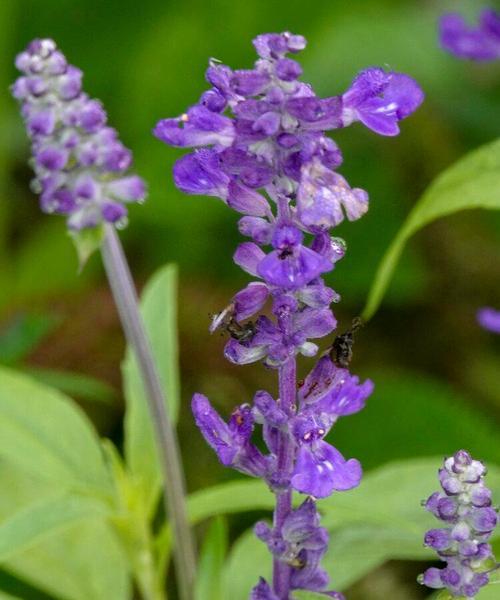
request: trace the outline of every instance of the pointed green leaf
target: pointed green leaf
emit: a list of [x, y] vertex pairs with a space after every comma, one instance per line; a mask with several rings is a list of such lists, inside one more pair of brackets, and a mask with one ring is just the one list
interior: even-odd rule
[[468, 154], [441, 174], [430, 186], [414, 207], [380, 262], [362, 315], [365, 320], [370, 319], [379, 308], [406, 243], [418, 230], [435, 220], [465, 209], [500, 209], [500, 139]]
[[261, 480], [240, 480], [209, 487], [189, 495], [188, 500], [188, 514], [192, 523], [197, 523], [204, 519], [218, 515], [262, 509], [273, 509], [275, 502], [275, 497]]
[[91, 376], [84, 374], [54, 369], [50, 369], [41, 367], [23, 367], [23, 372], [28, 374], [38, 381], [45, 384], [73, 397], [76, 397], [91, 401], [108, 405], [114, 405], [117, 399], [117, 395], [114, 389], [107, 383]]
[[243, 533], [234, 544], [225, 565], [223, 575], [223, 594], [221, 598], [235, 600], [248, 600], [251, 589], [259, 582], [259, 577], [263, 577], [270, 583], [272, 566], [271, 556], [267, 547], [263, 542], [257, 539], [252, 529]]
[[[141, 298], [141, 312], [150, 341], [161, 381], [166, 394], [168, 411], [173, 421], [177, 419], [180, 392], [177, 337], [177, 271], [175, 265], [167, 265], [158, 271], [146, 285]], [[128, 347], [123, 366], [124, 388], [127, 406], [125, 421], [125, 453], [127, 464], [133, 475], [143, 482], [145, 497], [153, 502], [159, 490], [160, 475], [154, 434], [146, 396], [138, 366], [132, 351]]]
[[8, 561], [2, 566], [11, 573], [34, 586], [57, 598], [68, 600], [131, 600], [132, 596], [128, 563], [123, 552], [110, 527], [100, 518], [88, 519], [45, 539], [43, 543], [26, 550]]
[[222, 597], [222, 572], [228, 544], [228, 533], [226, 521], [223, 517], [218, 517], [211, 524], [207, 532], [201, 552], [197, 572], [197, 576], [195, 590], [195, 600], [220, 600]]
[[59, 392], [7, 368], [0, 366], [0, 457], [4, 457], [20, 468], [54, 484], [60, 490], [69, 489], [84, 489], [87, 494], [91, 493], [102, 496], [110, 497], [113, 493], [112, 483], [105, 463], [98, 436], [84, 413], [68, 398]]
[[77, 252], [80, 272], [82, 271], [91, 255], [96, 251], [100, 249], [104, 236], [104, 227], [101, 225], [91, 228], [86, 228], [79, 231], [75, 231], [70, 234], [75, 246]]
[[47, 499], [35, 503], [16, 512], [4, 521], [0, 521], [0, 563], [32, 546], [42, 543], [46, 537], [53, 535], [83, 519], [98, 516], [104, 516], [105, 509], [102, 503], [82, 497], [65, 495]]

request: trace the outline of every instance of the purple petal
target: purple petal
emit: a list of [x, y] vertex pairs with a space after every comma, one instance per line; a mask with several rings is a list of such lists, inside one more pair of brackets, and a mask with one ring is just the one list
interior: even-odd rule
[[259, 265], [266, 255], [257, 245], [251, 242], [244, 242], [238, 246], [233, 256], [234, 262], [244, 270], [253, 276], [257, 276]]
[[302, 75], [302, 68], [300, 64], [294, 60], [289, 58], [282, 58], [277, 61], [275, 68], [277, 77], [284, 81], [293, 81]]
[[261, 577], [258, 584], [251, 590], [250, 600], [279, 600], [278, 596], [274, 594], [266, 580]]
[[127, 214], [127, 210], [125, 206], [116, 202], [106, 202], [102, 205], [101, 210], [102, 216], [105, 221], [112, 223], [116, 223], [123, 219]]
[[203, 149], [184, 156], [175, 162], [173, 171], [175, 185], [182, 191], [189, 194], [206, 195], [214, 196], [226, 199], [229, 181], [229, 177], [218, 168], [217, 155], [214, 150]]
[[245, 96], [253, 96], [263, 92], [270, 81], [269, 74], [264, 71], [262, 71], [255, 69], [257, 70], [239, 70], [235, 71], [231, 80], [231, 87], [236, 93]]
[[445, 14], [441, 19], [439, 26], [440, 41], [443, 48], [458, 57], [478, 61], [488, 61], [498, 59], [500, 55], [500, 36], [498, 31], [499, 15], [491, 10], [485, 10], [481, 15], [481, 22], [479, 27], [473, 28], [466, 23], [462, 16], [456, 13]]
[[252, 363], [262, 359], [267, 355], [267, 347], [264, 345], [258, 345], [246, 346], [231, 338], [226, 344], [224, 350], [224, 354], [225, 358], [234, 364], [243, 365]]
[[306, 308], [294, 316], [294, 331], [299, 332], [307, 338], [318, 338], [326, 336], [335, 329], [337, 322], [332, 312], [329, 308], [325, 307], [320, 309], [312, 308]]
[[340, 452], [326, 442], [318, 441], [313, 448], [303, 444], [298, 451], [296, 463], [291, 482], [293, 487], [298, 491], [319, 498], [327, 497], [335, 490], [347, 490], [357, 486], [360, 481], [362, 472], [360, 463], [356, 459], [345, 460]]
[[237, 452], [237, 448], [233, 444], [230, 431], [228, 426], [221, 418], [211, 405], [209, 401], [204, 395], [196, 393], [193, 397], [191, 407], [197, 425], [208, 444], [213, 448], [222, 464], [227, 465], [231, 464]]
[[234, 137], [234, 131], [232, 122], [229, 118], [214, 112], [202, 105], [195, 105], [184, 115], [177, 119], [166, 119], [159, 121], [152, 133], [162, 141], [170, 145], [181, 147], [189, 147], [216, 144], [224, 146], [228, 146], [232, 144]]
[[483, 307], [478, 311], [477, 316], [477, 320], [481, 327], [494, 333], [500, 334], [500, 311], [494, 309], [490, 307]]
[[407, 75], [393, 72], [386, 72], [380, 68], [373, 67], [362, 71], [354, 80], [350, 88], [343, 96], [343, 116], [344, 126], [358, 120], [380, 135], [393, 136], [399, 133], [398, 122], [408, 116], [417, 109], [424, 99], [424, 95], [421, 89], [413, 79]]
[[272, 234], [272, 226], [267, 220], [257, 217], [245, 216], [240, 219], [238, 223], [238, 228], [241, 234], [248, 237], [251, 237], [256, 243], [261, 245], [270, 243]]
[[265, 304], [269, 294], [268, 288], [266, 284], [258, 282], [252, 282], [234, 296], [233, 300], [234, 308], [234, 316], [237, 321], [241, 321], [250, 317], [259, 311]]
[[266, 256], [259, 264], [257, 269], [258, 273], [264, 280], [270, 284], [287, 289], [297, 289], [304, 286], [322, 274], [332, 269], [332, 264], [326, 259], [312, 250], [304, 246], [301, 246], [290, 255], [287, 250], [279, 251], [275, 250]]
[[252, 189], [240, 184], [235, 181], [231, 181], [228, 187], [227, 204], [235, 210], [246, 215], [258, 217], [269, 216], [271, 211], [270, 210], [269, 204], [265, 197]]
[[146, 190], [144, 181], [139, 176], [129, 176], [110, 182], [107, 186], [108, 192], [118, 199], [126, 202], [129, 201], [141, 201], [145, 196]]

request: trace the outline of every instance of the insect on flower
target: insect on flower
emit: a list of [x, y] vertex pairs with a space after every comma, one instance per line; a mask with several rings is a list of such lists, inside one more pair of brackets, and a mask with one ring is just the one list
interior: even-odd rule
[[353, 354], [354, 335], [363, 325], [363, 320], [359, 317], [355, 317], [352, 322], [351, 328], [342, 334], [336, 336], [331, 347], [329, 355], [331, 359], [338, 367], [347, 368], [352, 360]]

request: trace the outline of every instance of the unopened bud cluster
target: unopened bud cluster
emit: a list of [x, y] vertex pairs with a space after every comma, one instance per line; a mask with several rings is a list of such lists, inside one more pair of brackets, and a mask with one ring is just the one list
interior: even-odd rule
[[441, 559], [447, 563], [444, 568], [430, 568], [419, 578], [419, 582], [432, 588], [438, 589], [445, 588], [451, 593], [452, 597], [473, 599], [481, 588], [489, 582], [489, 573], [497, 567], [491, 547], [488, 542], [498, 522], [497, 511], [492, 506], [491, 491], [484, 483], [485, 467], [483, 463], [472, 459], [468, 452], [460, 450], [453, 456], [445, 460], [443, 468], [438, 473], [443, 492], [437, 492], [431, 495], [424, 506], [444, 523], [446, 527], [429, 530], [425, 536], [425, 545], [435, 550]]
[[107, 115], [100, 101], [88, 97], [82, 90], [82, 71], [69, 63], [50, 38], [31, 41], [26, 50], [16, 57], [16, 67], [24, 74], [12, 85], [12, 95], [21, 102], [22, 112], [31, 141], [33, 157], [32, 165], [36, 175], [33, 185], [34, 191], [40, 194], [41, 207], [44, 212], [66, 215], [69, 230], [78, 230], [95, 227], [105, 221], [121, 226], [126, 224], [127, 209], [125, 204], [143, 200], [145, 196], [145, 185], [141, 177], [125, 174], [132, 161], [131, 152], [119, 141], [117, 133], [113, 128], [106, 126]]

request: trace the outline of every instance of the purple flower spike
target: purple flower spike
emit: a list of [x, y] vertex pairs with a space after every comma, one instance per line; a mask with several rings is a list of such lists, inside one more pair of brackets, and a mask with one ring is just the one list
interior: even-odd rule
[[478, 323], [485, 329], [490, 331], [494, 333], [500, 334], [500, 311], [494, 309], [489, 307], [483, 307], [478, 311], [477, 316]]
[[474, 598], [489, 581], [489, 572], [497, 568], [491, 548], [487, 542], [496, 526], [498, 521], [497, 511], [491, 507], [491, 491], [484, 485], [485, 466], [479, 461], [473, 459], [467, 451], [460, 450], [452, 457], [445, 459], [443, 468], [439, 472], [439, 477], [444, 493], [436, 492], [427, 500], [426, 508], [445, 523], [446, 527], [427, 531], [424, 540], [425, 545], [435, 550], [441, 559], [447, 563], [444, 569], [432, 568], [428, 569], [418, 579], [420, 583], [434, 589], [446, 589], [456, 598]]
[[446, 14], [441, 18], [439, 26], [440, 41], [443, 48], [459, 58], [477, 61], [488, 61], [500, 59], [500, 13], [490, 9], [485, 9], [480, 14], [478, 26], [475, 28], [467, 24], [461, 15], [454, 13]]
[[[340, 592], [328, 591], [328, 576], [320, 564], [328, 546], [327, 532], [319, 526], [319, 516], [313, 499], [358, 486], [363, 472], [357, 459], [347, 460], [324, 439], [339, 418], [361, 411], [373, 389], [372, 381], [363, 381], [331, 361], [332, 345], [303, 383], [296, 381], [297, 356], [314, 357], [319, 351], [316, 340], [332, 334], [338, 323], [329, 305], [341, 299], [322, 279], [346, 253], [346, 243], [330, 231], [344, 220], [356, 221], [368, 211], [368, 193], [352, 186], [337, 171], [343, 162], [342, 152], [326, 132], [360, 121], [383, 136], [399, 133], [398, 123], [416, 109], [424, 97], [417, 84], [408, 76], [375, 68], [363, 70], [343, 96], [318, 97], [310, 85], [302, 81], [302, 67], [294, 58], [307, 44], [302, 36], [285, 32], [259, 35], [253, 42], [259, 58], [251, 68], [234, 70], [212, 58], [205, 75], [211, 88], [202, 93], [198, 103], [179, 118], [161, 120], [154, 134], [168, 145], [201, 147], [179, 159], [174, 167], [174, 184], [185, 193], [218, 197], [241, 216], [238, 222], [239, 233], [249, 238], [234, 251], [233, 261], [254, 279], [234, 295], [228, 305], [211, 319], [210, 332], [219, 329], [228, 333], [223, 356], [236, 366], [259, 362], [279, 373], [279, 398], [261, 389], [254, 395], [253, 406], [240, 405], [226, 424], [203, 395], [195, 394], [192, 407], [198, 428], [223, 464], [264, 480], [277, 497], [272, 526], [260, 521], [253, 530], [273, 556], [272, 584], [261, 578], [250, 594], [252, 600], [284, 600], [292, 597], [294, 589], [310, 590], [338, 600], [346, 600]], [[268, 452], [265, 456], [249, 441], [255, 425], [260, 427]], [[435, 510], [453, 520], [456, 516], [456, 502], [444, 503], [437, 499]], [[491, 513], [485, 512], [472, 524], [483, 529], [491, 525]], [[293, 510], [293, 489], [309, 496], [298, 509]], [[477, 507], [489, 508], [489, 497], [478, 492], [473, 496]], [[51, 114], [40, 116], [34, 126], [51, 129]], [[16, 93], [23, 95], [25, 85], [21, 82]]]
[[421, 89], [415, 81], [407, 75], [393, 72], [387, 72], [380, 68], [369, 68], [362, 72], [355, 78], [348, 91], [342, 96], [343, 102], [343, 123], [347, 125], [357, 120], [380, 135], [393, 136], [399, 133], [398, 122], [413, 113], [423, 101], [424, 95]]
[[35, 188], [40, 190], [41, 207], [44, 212], [62, 214], [67, 217], [68, 228], [76, 231], [87, 228], [93, 228], [107, 222], [120, 227], [126, 225], [127, 209], [124, 205], [131, 202], [142, 202], [146, 194], [145, 184], [139, 177], [124, 175], [131, 162], [131, 154], [119, 141], [116, 131], [105, 125], [107, 116], [100, 102], [89, 98], [81, 89], [82, 71], [69, 64], [51, 39], [33, 40], [16, 59], [16, 66], [24, 74], [12, 85], [12, 94], [20, 102], [34, 156]]

